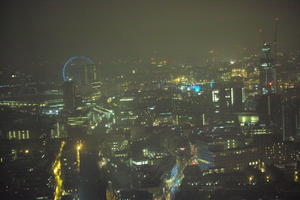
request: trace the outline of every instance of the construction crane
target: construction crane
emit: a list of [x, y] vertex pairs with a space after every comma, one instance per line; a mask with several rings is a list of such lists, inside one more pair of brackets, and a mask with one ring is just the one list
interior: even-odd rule
[[277, 56], [277, 51], [278, 35], [278, 29], [279, 17], [275, 17], [274, 22], [275, 22], [274, 33], [274, 39], [273, 43], [274, 49], [273, 47], [274, 51], [274, 63], [276, 66]]

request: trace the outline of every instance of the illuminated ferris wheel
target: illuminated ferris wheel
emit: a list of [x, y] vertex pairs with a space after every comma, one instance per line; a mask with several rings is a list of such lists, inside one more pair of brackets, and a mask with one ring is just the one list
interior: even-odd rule
[[76, 83], [78, 85], [87, 85], [95, 81], [96, 79], [96, 66], [94, 62], [88, 57], [84, 56], [73, 56], [66, 61], [63, 67], [62, 74], [64, 82], [65, 81], [72, 81]]

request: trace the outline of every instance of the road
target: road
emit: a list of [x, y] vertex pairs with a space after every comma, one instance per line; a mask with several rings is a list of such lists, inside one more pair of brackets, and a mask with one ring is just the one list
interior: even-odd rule
[[184, 177], [184, 170], [187, 165], [188, 162], [183, 160], [179, 158], [178, 157], [175, 164], [169, 173], [169, 175], [164, 179], [163, 183], [163, 187], [160, 193], [161, 194], [157, 194], [154, 196], [154, 200], [173, 200], [175, 199], [175, 195], [179, 188]]
[[61, 176], [61, 156], [63, 149], [65, 145], [65, 141], [62, 141], [57, 155], [53, 165], [52, 168], [53, 174], [55, 178], [55, 187], [54, 196], [54, 200], [60, 200], [63, 192], [63, 180]]

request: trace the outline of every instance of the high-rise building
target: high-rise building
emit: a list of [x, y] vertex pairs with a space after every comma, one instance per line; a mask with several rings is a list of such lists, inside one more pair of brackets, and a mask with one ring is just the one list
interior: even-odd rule
[[260, 86], [261, 94], [272, 94], [276, 93], [276, 71], [274, 67], [271, 50], [271, 45], [265, 42], [261, 50], [262, 55], [261, 55], [260, 74]]
[[242, 84], [232, 85], [234, 84], [228, 84], [224, 85], [216, 85], [216, 86], [212, 91], [212, 101], [214, 105], [215, 109], [215, 113], [219, 113], [225, 111], [233, 111], [237, 112], [243, 110], [243, 93], [244, 93]]
[[86, 64], [88, 65], [84, 65], [84, 73], [83, 84], [85, 85], [89, 85], [95, 82], [97, 78], [96, 71], [96, 66], [93, 64]]
[[71, 112], [75, 110], [76, 106], [76, 87], [74, 82], [72, 81], [65, 81], [63, 85], [63, 94], [64, 106], [64, 110], [67, 112]]

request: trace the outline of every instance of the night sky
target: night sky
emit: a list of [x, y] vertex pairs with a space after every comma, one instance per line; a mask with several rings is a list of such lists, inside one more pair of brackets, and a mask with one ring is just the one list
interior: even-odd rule
[[[298, 48], [300, 43], [300, 1], [296, 0], [193, 0], [170, 1], [140, 0], [135, 1], [127, 0], [36, 0], [2, 0], [1, 5], [1, 35], [0, 39], [1, 49], [1, 63], [29, 63], [37, 59], [62, 59], [74, 55], [85, 55], [97, 59], [114, 57], [145, 56], [155, 54], [174, 57], [187, 56], [200, 57], [212, 48], [226, 56], [234, 56], [244, 47], [251, 48], [257, 48], [263, 40], [273, 41], [274, 29], [274, 17], [280, 17], [278, 42], [281, 49]], [[260, 27], [263, 31], [261, 35], [257, 32]]]

